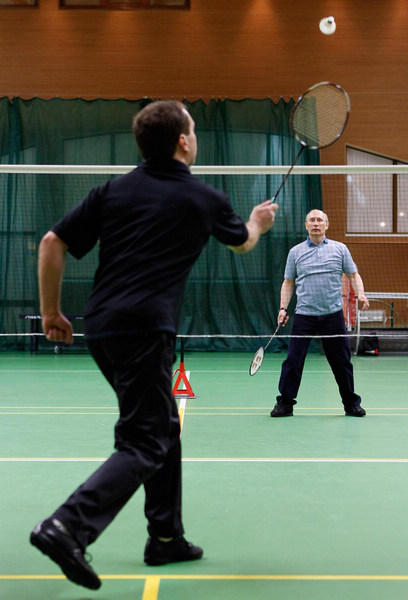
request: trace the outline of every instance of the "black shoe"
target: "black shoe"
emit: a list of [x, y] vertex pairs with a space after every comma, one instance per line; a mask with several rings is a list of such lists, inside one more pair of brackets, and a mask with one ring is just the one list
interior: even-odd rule
[[345, 415], [347, 416], [362, 417], [366, 415], [366, 411], [361, 407], [362, 406], [357, 404], [347, 408], [345, 406]]
[[274, 408], [273, 409], [270, 413], [271, 418], [272, 417], [284, 417], [293, 416], [293, 405], [289, 404], [286, 404], [278, 401]]
[[78, 543], [70, 534], [63, 524], [56, 519], [50, 518], [39, 523], [32, 532], [30, 536], [30, 542], [44, 554], [56, 562], [69, 580], [77, 584], [87, 588], [96, 590], [101, 586], [101, 582], [97, 575], [89, 565], [84, 557], [84, 553]]
[[144, 554], [144, 560], [146, 564], [154, 566], [168, 564], [166, 563], [187, 561], [200, 559], [203, 555], [203, 551], [201, 547], [196, 546], [186, 541], [184, 537], [181, 535], [168, 542], [163, 542], [153, 537], [149, 537], [146, 544]]

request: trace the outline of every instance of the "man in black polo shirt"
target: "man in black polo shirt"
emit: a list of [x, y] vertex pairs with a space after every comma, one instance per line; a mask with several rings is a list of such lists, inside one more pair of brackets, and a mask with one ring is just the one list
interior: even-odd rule
[[261, 234], [272, 228], [277, 206], [267, 201], [254, 207], [246, 225], [235, 212], [225, 194], [206, 185], [191, 174], [189, 168], [195, 162], [197, 146], [193, 120], [183, 105], [175, 100], [150, 103], [134, 118], [133, 131], [144, 160], [138, 168], [91, 191], [87, 198], [67, 214], [41, 241], [39, 253], [39, 283], [43, 330], [48, 340], [72, 343], [72, 325], [60, 311], [60, 292], [66, 250], [79, 259], [100, 242], [99, 262], [92, 292], [85, 311], [85, 336], [93, 358], [118, 397], [120, 415], [115, 427], [115, 452], [48, 518], [38, 524], [30, 536], [31, 543], [56, 562], [71, 581], [92, 589], [100, 588], [100, 579], [85, 559], [85, 550], [102, 532], [139, 487], [143, 484], [146, 494], [145, 510], [149, 535], [144, 554], [146, 564], [155, 565], [202, 558], [203, 550], [185, 540], [181, 514], [181, 465], [180, 428], [177, 407], [172, 394], [172, 369], [175, 341], [185, 284], [188, 274], [211, 235], [237, 253], [247, 252], [255, 246]]

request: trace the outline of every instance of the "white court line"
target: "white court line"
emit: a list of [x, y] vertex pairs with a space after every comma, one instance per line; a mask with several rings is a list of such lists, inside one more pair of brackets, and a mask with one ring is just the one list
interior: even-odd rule
[[[60, 369], [56, 370], [46, 369], [4, 369], [0, 368], [0, 373], [41, 373], [58, 374], [65, 373], [70, 374], [74, 373], [99, 374], [100, 372], [96, 369], [81, 370], [77, 369]], [[373, 370], [375, 369], [359, 370], [354, 367], [354, 374], [379, 374], [383, 375], [404, 374], [408, 373], [408, 369], [398, 370]], [[248, 369], [207, 369], [209, 370], [194, 369], [194, 373], [210, 374], [212, 375], [230, 373], [243, 373], [248, 374]], [[331, 370], [314, 370], [308, 369], [306, 374], [331, 374]], [[276, 369], [263, 368], [259, 373], [280, 373], [280, 367]]]
[[242, 463], [246, 462], [249, 463], [300, 463], [408, 463], [408, 458], [326, 458], [312, 457], [310, 458], [183, 458], [183, 462], [222, 462], [227, 463], [231, 462]]
[[99, 374], [101, 372], [97, 369], [88, 369], [84, 370], [76, 369], [34, 369], [0, 369], [0, 373], [47, 373], [52, 374], [57, 373], [55, 374], [68, 373], [79, 373], [83, 374], [86, 373], [90, 373], [94, 374], [95, 373]]

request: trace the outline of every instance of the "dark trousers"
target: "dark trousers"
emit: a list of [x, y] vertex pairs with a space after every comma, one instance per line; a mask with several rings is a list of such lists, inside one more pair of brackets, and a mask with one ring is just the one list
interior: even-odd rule
[[[326, 338], [322, 337], [322, 342], [324, 351], [336, 380], [343, 404], [347, 407], [361, 403], [361, 398], [354, 391], [353, 367], [351, 361], [351, 354], [349, 342], [347, 337], [340, 337]], [[282, 402], [292, 404], [297, 396], [301, 381], [306, 356], [311, 339], [307, 337], [290, 337], [287, 357], [282, 366], [279, 386]], [[347, 334], [342, 310], [332, 314], [321, 316], [310, 316], [295, 314], [293, 318], [292, 336], [334, 335]]]
[[142, 483], [145, 489], [145, 511], [150, 535], [172, 537], [184, 533], [181, 517], [181, 466], [180, 425], [177, 407], [172, 394], [172, 368], [174, 357], [175, 335], [163, 332], [132, 336], [115, 337], [88, 341], [90, 351], [100, 369], [115, 391], [119, 402], [119, 418], [115, 426], [115, 451], [67, 500], [52, 516], [59, 519], [76, 538], [83, 548], [94, 541], [114, 518]]

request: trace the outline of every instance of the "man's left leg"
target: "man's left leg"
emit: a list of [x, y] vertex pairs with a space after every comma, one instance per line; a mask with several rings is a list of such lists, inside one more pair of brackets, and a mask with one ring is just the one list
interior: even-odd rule
[[146, 496], [145, 505], [145, 514], [148, 521], [148, 527], [149, 537], [145, 547], [144, 558], [145, 562], [150, 565], [162, 565], [168, 563], [200, 559], [203, 554], [203, 549], [188, 542], [183, 537], [184, 531], [181, 514], [182, 497], [181, 490], [181, 459], [180, 426], [177, 408], [174, 402], [174, 412], [172, 418], [172, 442], [168, 452], [166, 460], [162, 468], [155, 472], [144, 484]]
[[148, 521], [148, 527], [149, 537], [145, 548], [144, 559], [148, 565], [161, 565], [172, 562], [195, 560], [201, 558], [203, 554], [202, 548], [193, 545], [185, 540], [183, 536], [184, 530], [182, 522], [182, 491], [180, 427], [180, 423], [177, 406], [171, 391], [171, 378], [166, 365], [162, 364], [163, 372], [160, 377], [163, 383], [168, 389], [169, 401], [172, 407], [170, 420], [169, 435], [170, 442], [166, 458], [162, 467], [144, 482], [145, 494], [145, 514]]
[[337, 382], [346, 415], [362, 417], [366, 414], [365, 410], [361, 407], [361, 397], [354, 392], [354, 381], [353, 366], [351, 362], [351, 352], [344, 320], [343, 310], [336, 313], [329, 315], [320, 318], [320, 323], [319, 332], [321, 335], [344, 336], [345, 337], [322, 338], [323, 348], [327, 359]]

